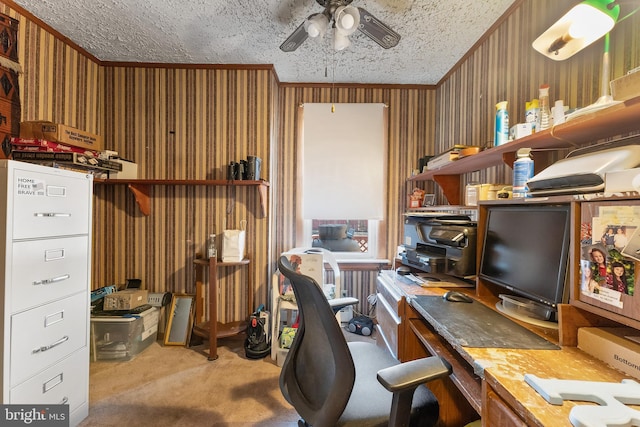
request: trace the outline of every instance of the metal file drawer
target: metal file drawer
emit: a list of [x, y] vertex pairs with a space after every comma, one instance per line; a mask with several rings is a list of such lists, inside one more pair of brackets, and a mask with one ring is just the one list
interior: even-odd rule
[[65, 175], [68, 171], [52, 169], [49, 173], [37, 172], [16, 168], [10, 185], [13, 185], [13, 214], [13, 240], [21, 239], [80, 234], [87, 234], [90, 228], [91, 194], [92, 180], [76, 173], [72, 176]]
[[68, 355], [83, 346], [87, 346], [88, 310], [88, 292], [82, 292], [68, 298], [50, 303], [46, 305], [15, 315], [11, 316], [11, 378], [10, 383], [12, 387], [24, 381], [34, 374]]
[[17, 242], [13, 244], [13, 259], [11, 265], [11, 278], [13, 285], [11, 296], [12, 309], [13, 313], [79, 292], [87, 289], [88, 272], [87, 253], [89, 244], [87, 235], [74, 237]]
[[69, 404], [70, 413], [84, 403], [86, 403], [88, 386], [88, 376], [78, 375], [78, 371], [88, 368], [88, 348], [85, 347], [40, 373], [10, 390], [10, 404], [32, 404], [36, 402], [40, 404]]

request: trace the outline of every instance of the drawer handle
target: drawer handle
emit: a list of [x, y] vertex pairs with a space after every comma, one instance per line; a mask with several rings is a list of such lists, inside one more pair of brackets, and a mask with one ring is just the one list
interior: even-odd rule
[[43, 394], [44, 394], [51, 390], [55, 387], [62, 383], [63, 383], [63, 373], [61, 373], [53, 377], [44, 383], [43, 384]]
[[60, 403], [61, 404], [67, 404], [69, 400], [70, 399], [66, 396], [65, 396]]
[[59, 345], [60, 345], [69, 340], [69, 336], [65, 336], [63, 337], [57, 341], [49, 345], [40, 347], [33, 350], [31, 354], [36, 354], [38, 353], [47, 351]]
[[51, 284], [65, 280], [69, 279], [70, 278], [70, 274], [66, 274], [52, 278], [36, 281], [32, 282], [32, 285], [46, 285]]
[[42, 213], [35, 213], [34, 216], [39, 217], [69, 217], [72, 215], [69, 213], [62, 213], [48, 212], [44, 212]]

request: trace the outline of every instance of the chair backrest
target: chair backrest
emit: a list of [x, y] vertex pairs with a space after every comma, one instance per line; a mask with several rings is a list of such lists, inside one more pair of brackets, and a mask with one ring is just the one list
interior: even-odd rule
[[278, 263], [280, 272], [291, 281], [298, 306], [300, 321], [295, 337], [282, 368], [280, 379], [280, 388], [286, 399], [306, 422], [316, 427], [333, 426], [337, 423], [349, 400], [355, 379], [355, 367], [345, 337], [323, 292], [314, 279], [296, 272], [292, 268], [287, 258], [283, 256]]

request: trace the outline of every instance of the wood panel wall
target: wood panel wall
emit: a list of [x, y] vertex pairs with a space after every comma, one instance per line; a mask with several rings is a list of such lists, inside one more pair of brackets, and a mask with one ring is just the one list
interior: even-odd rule
[[[406, 181], [420, 156], [439, 153], [455, 143], [483, 145], [492, 141], [495, 103], [507, 99], [512, 123], [524, 120], [524, 102], [537, 96], [537, 88], [542, 81], [551, 84], [551, 96], [573, 106], [590, 104], [598, 97], [602, 41], [566, 61], [556, 63], [533, 51], [529, 44], [569, 8], [568, 3], [548, 0], [525, 0], [436, 87], [341, 85], [293, 85], [280, 83], [270, 67], [166, 68], [140, 65], [128, 67], [100, 63], [33, 19], [21, 15], [1, 1], [0, 12], [20, 20], [19, 59], [24, 70], [20, 82], [23, 120], [48, 119], [104, 135], [106, 146], [139, 163], [141, 178], [219, 178], [226, 163], [255, 154], [263, 159], [263, 176], [271, 182], [268, 219], [261, 218], [253, 190], [204, 187], [153, 187], [151, 216], [145, 217], [139, 212], [133, 198], [124, 187], [107, 188], [96, 185], [94, 228], [93, 287], [123, 283], [126, 278], [140, 277], [151, 291], [193, 292], [193, 256], [203, 250], [207, 234], [221, 231], [224, 218], [233, 226], [245, 217], [249, 223], [249, 253], [253, 260], [250, 272], [255, 286], [256, 303], [267, 303], [269, 275], [275, 265], [275, 255], [295, 245], [296, 121], [297, 106], [305, 102], [383, 102], [389, 106], [389, 170], [387, 184], [387, 257], [391, 257], [402, 236], [402, 214], [410, 187]], [[619, 23], [612, 33], [612, 78], [618, 77], [640, 63], [640, 14]], [[245, 273], [239, 272], [223, 278], [220, 321], [245, 318], [245, 294], [241, 285], [247, 278]], [[345, 287], [362, 301], [372, 292], [376, 272], [348, 272], [344, 278]], [[501, 167], [467, 175], [468, 180], [510, 183], [511, 168]], [[422, 183], [423, 187], [445, 199], [434, 184]]]

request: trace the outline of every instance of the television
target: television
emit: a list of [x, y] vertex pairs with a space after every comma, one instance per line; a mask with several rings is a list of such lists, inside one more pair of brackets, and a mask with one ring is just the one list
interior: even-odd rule
[[526, 301], [547, 309], [550, 317], [545, 320], [555, 321], [557, 313], [557, 305], [568, 301], [568, 292], [565, 292], [565, 282], [567, 277], [570, 239], [570, 205], [538, 205], [491, 205], [487, 206], [479, 272], [481, 278], [505, 290], [506, 295], [515, 295]]

